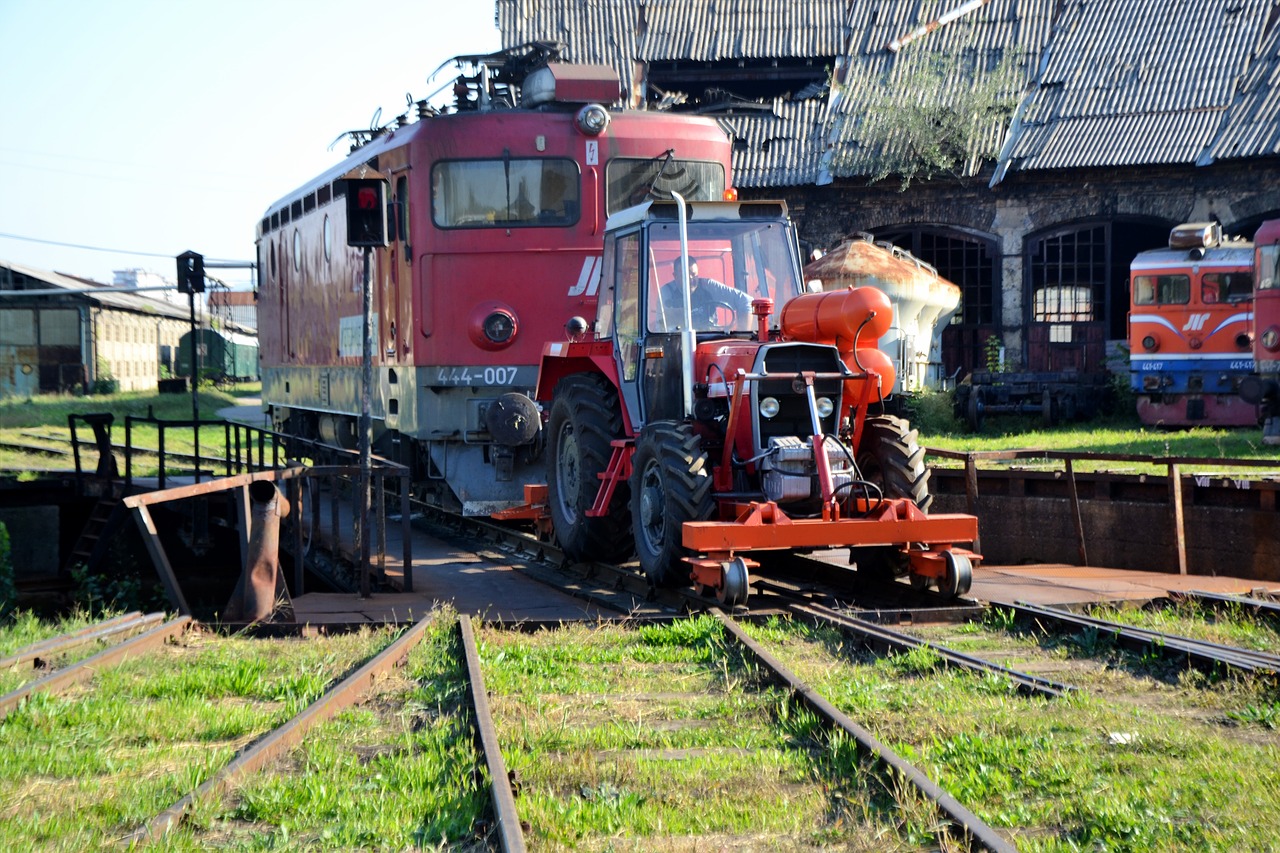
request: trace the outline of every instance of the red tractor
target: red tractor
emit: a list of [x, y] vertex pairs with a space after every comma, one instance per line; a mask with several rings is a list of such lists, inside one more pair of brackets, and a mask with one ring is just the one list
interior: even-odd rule
[[977, 539], [977, 519], [967, 515], [929, 515], [928, 475], [916, 434], [903, 419], [871, 412], [894, 385], [894, 365], [876, 346], [893, 319], [888, 297], [871, 287], [810, 294], [801, 280], [797, 241], [784, 205], [778, 202], [693, 202], [648, 202], [610, 217], [606, 226], [596, 322], [570, 319], [568, 341], [545, 346], [536, 398], [549, 408], [547, 501], [556, 537], [570, 559], [621, 561], [635, 553], [652, 584], [664, 587], [689, 583], [733, 606], [747, 599], [750, 569], [759, 565], [742, 554], [765, 550], [810, 550], [848, 547], [860, 573], [909, 575], [917, 588], [934, 583], [946, 597], [968, 592], [975, 554], [959, 546]]

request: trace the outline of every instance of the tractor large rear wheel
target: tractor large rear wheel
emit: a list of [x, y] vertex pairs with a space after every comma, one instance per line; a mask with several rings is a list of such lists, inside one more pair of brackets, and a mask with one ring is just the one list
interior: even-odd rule
[[548, 423], [548, 498], [556, 538], [568, 558], [575, 561], [617, 562], [627, 559], [633, 550], [628, 520], [629, 486], [625, 481], [618, 484], [605, 516], [591, 517], [586, 516], [603, 484], [598, 475], [606, 469], [612, 453], [611, 441], [622, 437], [623, 427], [616, 389], [600, 376], [578, 375], [565, 378], [557, 385]]
[[636, 550], [641, 566], [652, 584], [661, 587], [677, 586], [689, 582], [689, 568], [681, 559], [690, 553], [682, 546], [682, 526], [684, 522], [710, 519], [713, 514], [712, 482], [707, 457], [698, 438], [687, 425], [673, 422], [657, 422], [646, 427], [637, 440], [631, 483], [633, 530]]

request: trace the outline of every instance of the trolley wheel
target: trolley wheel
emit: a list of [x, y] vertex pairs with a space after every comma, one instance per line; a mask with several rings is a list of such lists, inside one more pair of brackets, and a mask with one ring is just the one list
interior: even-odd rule
[[717, 598], [724, 606], [735, 607], [746, 603], [749, 593], [749, 575], [745, 561], [740, 557], [736, 557], [722, 564], [723, 572], [722, 586], [717, 591]]
[[1041, 409], [1042, 421], [1045, 427], [1051, 427], [1055, 426], [1058, 420], [1058, 403], [1049, 389], [1044, 389], [1042, 396], [1042, 404]]
[[939, 590], [942, 595], [948, 598], [962, 596], [970, 590], [972, 579], [972, 565], [968, 557], [951, 551], [944, 551], [943, 555], [945, 570], [945, 576], [939, 580]]
[[983, 426], [985, 411], [985, 405], [980, 390], [975, 387], [971, 387], [969, 395], [967, 409], [967, 421], [969, 426], [973, 432], [981, 432]]

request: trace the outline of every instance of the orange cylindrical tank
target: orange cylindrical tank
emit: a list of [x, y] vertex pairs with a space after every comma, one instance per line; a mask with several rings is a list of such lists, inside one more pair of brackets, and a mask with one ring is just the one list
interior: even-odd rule
[[[843, 384], [843, 399], [846, 410], [861, 401], [865, 384], [870, 381], [874, 387], [868, 402], [878, 402], [885, 396], [891, 393], [896, 381], [896, 370], [892, 358], [878, 349], [863, 347], [855, 350], [841, 351], [841, 358], [852, 372], [869, 374], [869, 378], [848, 380]], [[857, 359], [853, 358], [856, 351]]]
[[[861, 345], [875, 347], [878, 341], [891, 327], [893, 315], [890, 299], [883, 291], [872, 287], [857, 287], [844, 290], [802, 294], [789, 301], [782, 309], [780, 318], [784, 337], [794, 340], [836, 344], [842, 351], [851, 350]], [[873, 311], [875, 316], [863, 326], [864, 322]]]

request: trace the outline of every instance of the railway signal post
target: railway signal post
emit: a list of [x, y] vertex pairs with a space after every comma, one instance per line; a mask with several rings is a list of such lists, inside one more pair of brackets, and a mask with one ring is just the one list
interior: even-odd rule
[[366, 599], [370, 594], [369, 566], [370, 554], [369, 519], [371, 503], [371, 447], [372, 335], [371, 252], [373, 248], [385, 248], [387, 244], [385, 177], [363, 166], [346, 175], [347, 245], [362, 248], [362, 368], [360, 397], [359, 452], [361, 506], [358, 530], [361, 567], [360, 574], [360, 596]]

